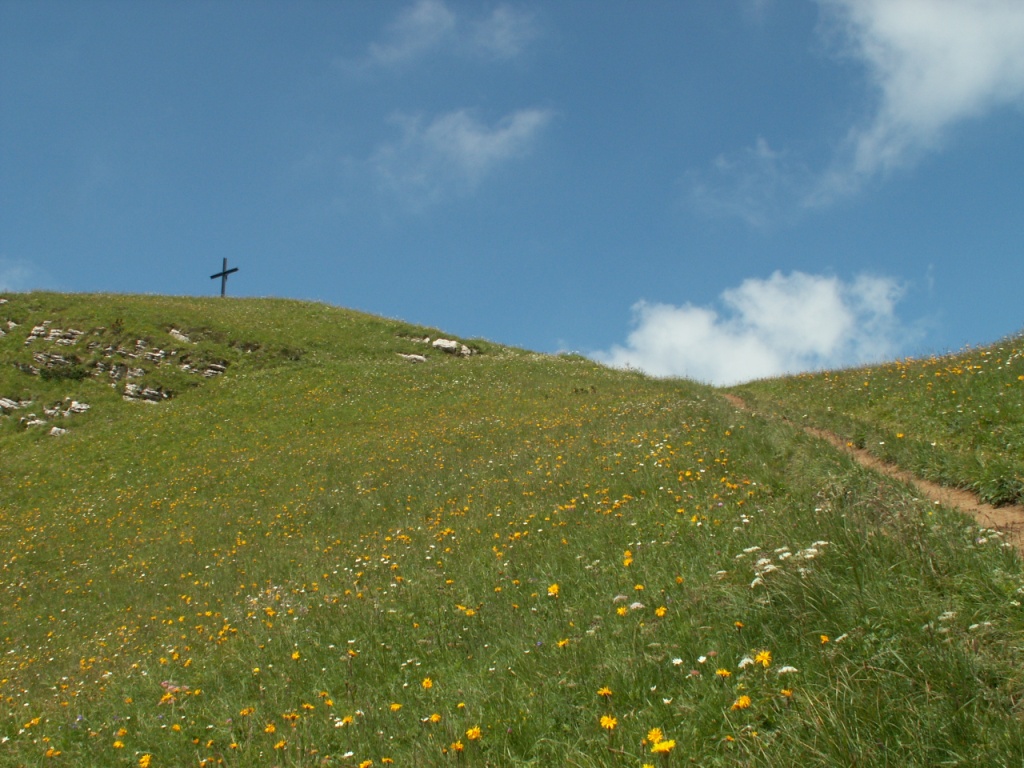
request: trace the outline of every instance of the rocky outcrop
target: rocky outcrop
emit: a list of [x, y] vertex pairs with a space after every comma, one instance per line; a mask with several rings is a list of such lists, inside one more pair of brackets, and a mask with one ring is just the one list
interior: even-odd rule
[[433, 341], [431, 345], [433, 348], [455, 356], [467, 357], [473, 354], [472, 350], [464, 344], [454, 340], [439, 338]]

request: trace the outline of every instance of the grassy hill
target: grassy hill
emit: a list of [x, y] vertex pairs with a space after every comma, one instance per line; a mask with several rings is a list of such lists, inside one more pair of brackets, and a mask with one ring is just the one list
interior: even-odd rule
[[605, 369], [577, 356], [551, 357], [464, 339], [471, 356], [446, 355], [423, 341], [444, 333], [321, 305], [278, 300], [8, 294], [0, 312], [0, 397], [8, 401], [0, 433], [0, 765], [181, 766], [558, 765], [1017, 765], [1024, 759], [1021, 701], [1024, 694], [1024, 579], [1017, 554], [994, 533], [858, 465], [784, 421], [740, 413], [710, 387]]
[[797, 422], [829, 429], [883, 459], [911, 470], [920, 477], [946, 485], [974, 491], [984, 502], [996, 505], [1024, 503], [1024, 334], [994, 344], [952, 355], [918, 360], [910, 359], [857, 369], [822, 372], [757, 382], [734, 389], [750, 403], [783, 414]]

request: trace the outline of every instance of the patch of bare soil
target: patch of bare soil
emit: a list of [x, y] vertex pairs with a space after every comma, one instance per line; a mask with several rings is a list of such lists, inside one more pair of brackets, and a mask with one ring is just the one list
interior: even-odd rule
[[[1024, 553], [1024, 506], [1014, 505], [995, 507], [983, 502], [972, 492], [940, 485], [918, 477], [907, 471], [879, 459], [865, 449], [857, 448], [830, 431], [804, 426], [804, 431], [812, 436], [825, 440], [838, 449], [849, 454], [861, 465], [913, 486], [926, 498], [969, 514], [981, 525], [998, 530], [1003, 533], [1005, 538], [1020, 552]], [[750, 412], [751, 408], [738, 395], [724, 394], [725, 399], [738, 409]]]

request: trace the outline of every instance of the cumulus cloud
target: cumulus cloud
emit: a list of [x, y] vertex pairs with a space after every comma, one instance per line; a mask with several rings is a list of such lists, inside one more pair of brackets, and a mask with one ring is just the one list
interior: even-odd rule
[[865, 183], [899, 168], [910, 167], [926, 153], [939, 150], [952, 127], [1005, 106], [1024, 106], [1024, 3], [1019, 0], [819, 0], [829, 40], [838, 44], [838, 53], [864, 68], [870, 88], [860, 118], [835, 140], [837, 150], [831, 162], [813, 171], [782, 150], [765, 151], [767, 144], [760, 137], [754, 147], [717, 158], [713, 170], [690, 179], [691, 203], [706, 213], [736, 216], [760, 225], [786, 212], [816, 207], [859, 191]]
[[498, 5], [486, 16], [474, 19], [460, 16], [453, 12], [443, 0], [418, 0], [414, 4], [404, 9], [385, 29], [381, 39], [369, 45], [366, 56], [355, 65], [358, 70], [368, 67], [392, 67], [409, 63], [431, 53], [444, 50], [460, 55], [497, 60], [507, 60], [518, 56], [539, 33], [533, 15], [526, 11], [507, 5]]
[[431, 202], [450, 192], [466, 192], [474, 190], [482, 179], [500, 165], [530, 152], [540, 132], [551, 118], [550, 110], [531, 108], [509, 113], [491, 126], [481, 122], [471, 110], [461, 109], [443, 114], [426, 123], [419, 117], [398, 116], [394, 119], [402, 128], [401, 139], [379, 146], [371, 161], [382, 187], [418, 202]]
[[681, 376], [722, 386], [749, 380], [809, 370], [847, 366], [894, 358], [911, 336], [894, 313], [904, 289], [892, 278], [862, 275], [848, 282], [832, 277], [793, 272], [787, 276], [777, 271], [767, 279], [749, 278], [737, 287], [724, 291], [720, 298], [722, 311], [688, 304], [681, 306], [640, 302], [633, 306], [635, 326], [624, 345], [595, 353], [591, 357], [610, 366], [635, 368], [656, 376]]

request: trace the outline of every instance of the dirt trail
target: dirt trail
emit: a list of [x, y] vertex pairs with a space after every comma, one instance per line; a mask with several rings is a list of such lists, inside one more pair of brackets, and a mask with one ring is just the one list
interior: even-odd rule
[[[999, 530], [1004, 536], [1019, 552], [1024, 553], [1024, 506], [1012, 505], [997, 507], [984, 503], [973, 492], [944, 486], [917, 477], [911, 473], [879, 459], [866, 450], [852, 446], [834, 433], [813, 427], [803, 426], [806, 433], [829, 442], [836, 448], [849, 454], [862, 465], [913, 486], [926, 498], [969, 514], [983, 526]], [[749, 412], [753, 410], [737, 395], [722, 393], [726, 400], [738, 409]]]

